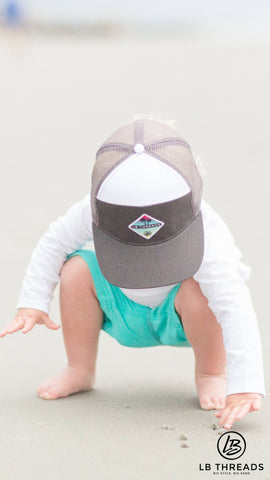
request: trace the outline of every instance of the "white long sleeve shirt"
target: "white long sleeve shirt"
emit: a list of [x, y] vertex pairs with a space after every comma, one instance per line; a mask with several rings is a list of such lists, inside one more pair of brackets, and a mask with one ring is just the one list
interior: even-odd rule
[[[193, 277], [199, 284], [203, 294], [207, 297], [209, 305], [222, 328], [224, 344], [226, 352], [228, 377], [227, 382], [227, 394], [246, 392], [253, 392], [260, 393], [265, 396], [263, 361], [260, 336], [256, 317], [249, 290], [245, 282], [249, 278], [250, 268], [241, 261], [242, 254], [237, 247], [227, 225], [215, 211], [206, 201], [202, 199], [201, 208], [203, 217], [205, 244], [203, 260], [199, 269]], [[60, 278], [60, 272], [68, 254], [85, 246], [92, 238], [92, 220], [89, 193], [76, 203], [62, 216], [50, 224], [48, 229], [42, 236], [34, 250], [24, 278], [17, 308], [33, 308], [49, 313], [53, 292]], [[124, 294], [135, 302], [152, 307], [159, 305], [175, 284], [162, 287], [143, 289], [121, 289]]]

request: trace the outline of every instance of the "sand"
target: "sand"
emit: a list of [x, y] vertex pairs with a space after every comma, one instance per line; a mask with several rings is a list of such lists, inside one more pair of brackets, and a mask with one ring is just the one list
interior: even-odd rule
[[[0, 33], [1, 87], [0, 91], [1, 199], [1, 328], [12, 320], [25, 270], [34, 246], [49, 224], [88, 192], [95, 150], [111, 131], [127, 121], [135, 113], [162, 113], [177, 120], [182, 133], [191, 143], [207, 169], [204, 197], [223, 217], [230, 227], [246, 262], [253, 268], [249, 283], [260, 327], [266, 368], [269, 363], [270, 330], [268, 309], [269, 261], [269, 119], [270, 45], [229, 44], [197, 38], [92, 39], [57, 36], [12, 36]], [[216, 447], [219, 434], [212, 428], [215, 413], [199, 409], [193, 376], [194, 360], [191, 349], [164, 347], [133, 349], [121, 346], [103, 332], [100, 338], [96, 385], [94, 390], [54, 401], [45, 401], [36, 396], [36, 386], [65, 366], [65, 354], [61, 331], [49, 331], [43, 326], [38, 326], [25, 336], [20, 333], [1, 339], [0, 480], [94, 479], [99, 480], [192, 479], [213, 478], [212, 472], [199, 469], [199, 464], [222, 462]], [[241, 462], [264, 463], [264, 471], [253, 471], [248, 478], [265, 480], [270, 477], [269, 458], [269, 401], [267, 397], [260, 412], [249, 415], [233, 427], [246, 438], [247, 448]], [[57, 287], [51, 309], [51, 317], [60, 324]], [[266, 370], [267, 392], [270, 378]], [[188, 438], [179, 440], [180, 434]]]

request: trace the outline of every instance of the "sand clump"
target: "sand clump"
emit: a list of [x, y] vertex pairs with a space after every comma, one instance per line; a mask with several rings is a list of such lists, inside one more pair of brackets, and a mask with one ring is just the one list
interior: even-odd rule
[[161, 425], [160, 427], [156, 427], [159, 429], [168, 430], [175, 430], [175, 427], [171, 425], [165, 424]]
[[215, 432], [219, 435], [221, 435], [226, 432], [225, 428], [221, 427], [218, 422], [219, 421], [213, 421], [210, 426], [212, 430], [217, 431]]
[[217, 421], [213, 421], [211, 425], [210, 426], [212, 430], [218, 430], [219, 429], [219, 425]]
[[184, 434], [180, 434], [179, 438], [178, 439], [180, 442], [181, 440], [181, 448], [188, 448], [191, 446], [187, 443], [188, 437]]

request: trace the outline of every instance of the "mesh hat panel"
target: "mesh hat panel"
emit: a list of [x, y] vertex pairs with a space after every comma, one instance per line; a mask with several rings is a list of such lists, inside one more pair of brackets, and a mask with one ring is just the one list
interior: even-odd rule
[[100, 184], [108, 175], [112, 169], [116, 167], [119, 162], [123, 161], [133, 153], [132, 146], [129, 152], [121, 148], [115, 149], [110, 147], [104, 150], [99, 154], [97, 152], [97, 157], [92, 173], [91, 179], [92, 183], [91, 194], [91, 206], [93, 219], [96, 223], [98, 222], [96, 205], [95, 198]]
[[98, 192], [99, 187], [112, 170], [127, 158], [134, 153], [134, 145], [140, 143], [144, 145], [146, 152], [170, 166], [184, 176], [192, 192], [192, 206], [195, 214], [199, 212], [200, 208], [203, 184], [202, 179], [196, 165], [189, 145], [174, 129], [160, 122], [152, 120], [140, 119], [129, 123], [123, 126], [107, 138], [98, 151], [96, 156], [96, 160], [92, 174], [91, 205], [93, 219], [96, 224], [98, 224], [97, 212], [95, 199]]

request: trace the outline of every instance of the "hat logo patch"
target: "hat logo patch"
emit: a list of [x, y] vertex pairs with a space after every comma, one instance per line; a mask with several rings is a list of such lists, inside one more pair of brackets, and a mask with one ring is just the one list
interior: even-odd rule
[[138, 218], [131, 223], [128, 227], [129, 228], [137, 234], [141, 236], [146, 239], [149, 239], [153, 237], [160, 229], [164, 224], [165, 223], [149, 215], [144, 213]]

